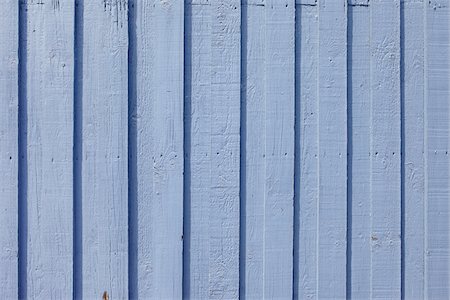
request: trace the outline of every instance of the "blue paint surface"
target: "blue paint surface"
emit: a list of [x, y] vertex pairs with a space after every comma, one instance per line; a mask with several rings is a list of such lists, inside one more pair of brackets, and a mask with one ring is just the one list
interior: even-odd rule
[[450, 108], [450, 9], [445, 1], [401, 0], [131, 0], [21, 1], [5, 0], [0, 13], [0, 222], [0, 298], [61, 299], [75, 298], [146, 299], [294, 299], [449, 298], [450, 258], [449, 152]]

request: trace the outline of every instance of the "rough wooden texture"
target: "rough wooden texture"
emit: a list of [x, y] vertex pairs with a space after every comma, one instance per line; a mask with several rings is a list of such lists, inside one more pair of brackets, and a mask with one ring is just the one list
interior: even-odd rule
[[187, 50], [186, 63], [189, 67], [189, 77], [185, 78], [190, 82], [186, 101], [190, 101], [190, 131], [185, 134], [191, 135], [190, 144], [190, 175], [189, 208], [191, 213], [186, 221], [190, 223], [190, 245], [186, 254], [191, 263], [185, 273], [185, 295], [192, 299], [203, 298], [215, 298], [232, 299], [238, 297], [239, 289], [239, 188], [240, 70], [240, 2], [215, 0], [208, 3], [192, 3], [188, 9], [187, 16], [190, 30], [188, 30], [189, 46]]
[[340, 1], [328, 0], [323, 0], [319, 3], [318, 18], [319, 25], [318, 91], [318, 167], [319, 176], [318, 180], [319, 192], [317, 217], [318, 221], [317, 277], [318, 298], [346, 298], [346, 249], [347, 213], [347, 60], [347, 6]]
[[450, 298], [449, 176], [450, 108], [450, 8], [447, 0], [70, 0], [4, 0], [0, 16], [0, 298], [169, 299], [321, 299], [422, 299]]
[[136, 112], [137, 132], [137, 167], [138, 235], [138, 298], [171, 299], [182, 298], [183, 204], [183, 23], [184, 7], [182, 1], [158, 1], [135, 1], [136, 21], [136, 52], [137, 108]]
[[298, 240], [298, 259], [295, 266], [295, 285], [294, 295], [301, 299], [317, 298], [317, 259], [318, 247], [317, 242], [318, 234], [318, 199], [319, 195], [318, 176], [318, 141], [317, 137], [318, 131], [318, 63], [319, 31], [317, 14], [319, 6], [296, 5], [296, 61], [297, 65], [296, 72], [296, 105], [298, 112], [296, 119], [296, 177], [296, 215], [298, 224], [296, 233]]
[[370, 53], [371, 99], [370, 124], [371, 144], [370, 148], [371, 168], [371, 184], [370, 188], [371, 208], [371, 234], [370, 238], [371, 252], [371, 298], [399, 298], [401, 293], [401, 163], [400, 140], [401, 136], [400, 95], [400, 1], [380, 0], [370, 1], [371, 39]]
[[265, 158], [264, 195], [264, 216], [263, 227], [263, 242], [261, 246], [264, 255], [263, 272], [263, 296], [270, 299], [275, 298], [292, 298], [292, 277], [293, 259], [292, 255], [293, 241], [293, 220], [294, 132], [294, 113], [295, 101], [294, 97], [295, 85], [295, 36], [295, 4], [293, 0], [267, 0], [265, 8], [265, 51], [264, 55], [265, 63], [264, 111], [265, 127], [265, 145], [263, 149]]
[[349, 162], [348, 186], [348, 205], [351, 224], [348, 237], [350, 254], [347, 269], [351, 275], [347, 277], [351, 288], [347, 290], [353, 299], [370, 299], [370, 272], [371, 268], [370, 255], [370, 235], [371, 231], [370, 212], [371, 205], [370, 196], [370, 155], [370, 88], [371, 84], [370, 77], [370, 8], [366, 6], [348, 6], [348, 42], [349, 46], [348, 61], [349, 82], [348, 91], [348, 130]]
[[82, 83], [82, 122], [82, 233], [82, 296], [86, 299], [99, 298], [105, 290], [111, 299], [125, 299], [128, 295], [128, 197], [127, 157], [128, 73], [128, 59], [127, 0], [112, 0], [104, 1], [83, 1]]
[[16, 298], [18, 290], [18, 234], [18, 120], [18, 43], [19, 3], [14, 0], [3, 1], [0, 13], [0, 65], [0, 168], [1, 172], [0, 181], [0, 290], [3, 297], [9, 299]]
[[449, 254], [449, 207], [449, 183], [450, 177], [448, 149], [449, 145], [449, 115], [450, 111], [449, 94], [450, 59], [448, 54], [450, 50], [449, 23], [450, 19], [450, 8], [447, 1], [430, 1], [425, 4], [425, 126], [425, 170], [426, 174], [425, 193], [425, 232], [426, 236], [425, 247], [425, 297], [432, 299], [444, 299], [450, 297], [449, 274], [449, 265], [450, 261]]
[[424, 2], [411, 0], [402, 2], [401, 24], [402, 36], [401, 46], [402, 52], [402, 90], [403, 94], [402, 101], [402, 119], [403, 123], [402, 140], [403, 155], [402, 169], [404, 198], [403, 199], [403, 233], [404, 240], [402, 253], [403, 257], [403, 292], [404, 299], [426, 299], [424, 275], [425, 269], [424, 263], [426, 255], [424, 250], [426, 233], [425, 232], [425, 164], [424, 153], [425, 149], [424, 110], [424, 100], [425, 96], [424, 83], [424, 37], [425, 29], [424, 22], [420, 22], [424, 16]]
[[186, 70], [185, 93], [186, 109], [185, 113], [186, 123], [186, 145], [187, 169], [185, 175], [190, 177], [186, 184], [186, 208], [190, 208], [185, 212], [185, 221], [188, 225], [184, 234], [185, 244], [184, 297], [204, 299], [209, 298], [209, 270], [210, 266], [209, 251], [209, 235], [210, 229], [209, 222], [211, 189], [210, 180], [212, 150], [210, 144], [212, 130], [211, 125], [212, 120], [211, 77], [212, 72], [211, 55], [211, 30], [214, 19], [210, 17], [212, 9], [211, 5], [188, 5], [185, 12], [186, 24], [185, 64]]
[[245, 220], [242, 224], [245, 235], [245, 242], [242, 246], [241, 261], [241, 267], [245, 273], [240, 275], [244, 277], [241, 282], [241, 296], [247, 299], [264, 298], [264, 292], [264, 231], [266, 160], [265, 148], [266, 140], [265, 132], [266, 124], [265, 67], [263, 63], [265, 54], [266, 10], [265, 6], [251, 5], [242, 6], [243, 14], [243, 33], [244, 43], [242, 47], [242, 78], [243, 82], [242, 107], [245, 111], [245, 132], [242, 131], [245, 153], [240, 154], [245, 156], [245, 160], [240, 163], [245, 163], [245, 177], [243, 181], [242, 206]]
[[[294, 100], [294, 29], [294, 1], [266, 1], [264, 5], [246, 5], [243, 19], [246, 42], [243, 51], [243, 80], [244, 84], [243, 103], [246, 112], [245, 149], [245, 192], [243, 198], [245, 209], [245, 244], [242, 262], [245, 266], [245, 286], [241, 288], [241, 295], [249, 299], [268, 298], [281, 298], [292, 297], [292, 263], [293, 206]], [[278, 131], [280, 135], [273, 133]]]
[[52, 2], [38, 3], [28, 0], [23, 9], [27, 9], [26, 18], [26, 72], [21, 76], [26, 76], [27, 132], [27, 214], [28, 218], [27, 241], [27, 297], [32, 298], [64, 298], [72, 293], [72, 249], [73, 241], [72, 216], [73, 212], [72, 183], [73, 99], [73, 76], [74, 2]]

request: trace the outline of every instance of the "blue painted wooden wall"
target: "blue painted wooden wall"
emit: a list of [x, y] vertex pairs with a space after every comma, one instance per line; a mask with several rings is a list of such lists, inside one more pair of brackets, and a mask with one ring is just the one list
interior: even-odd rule
[[2, 0], [0, 23], [0, 299], [80, 299], [207, 299], [449, 299], [450, 295], [450, 164], [448, 155], [450, 120], [450, 5], [446, 0], [9, 0]]

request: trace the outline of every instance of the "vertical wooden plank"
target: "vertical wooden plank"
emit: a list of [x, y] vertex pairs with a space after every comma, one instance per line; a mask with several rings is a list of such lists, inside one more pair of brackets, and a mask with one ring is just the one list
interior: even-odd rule
[[319, 44], [318, 17], [318, 6], [302, 2], [296, 6], [297, 19], [296, 24], [297, 54], [296, 52], [297, 72], [296, 83], [299, 87], [296, 100], [300, 110], [300, 117], [296, 119], [299, 137], [298, 141], [300, 152], [295, 155], [299, 155], [300, 167], [300, 172], [297, 178], [297, 185], [299, 189], [298, 208], [299, 225], [298, 238], [299, 243], [298, 266], [298, 282], [294, 283], [298, 285], [296, 299], [306, 299], [317, 298], [317, 276], [318, 250], [317, 246], [318, 234], [318, 203], [319, 189], [318, 182], [319, 178], [318, 171], [318, 88], [318, 49]]
[[245, 273], [245, 284], [242, 288], [241, 295], [246, 299], [264, 299], [264, 293], [264, 232], [265, 182], [266, 160], [265, 146], [266, 142], [265, 93], [265, 55], [266, 9], [264, 1], [244, 1], [242, 9], [243, 46], [242, 58], [243, 62], [242, 72], [244, 93], [242, 105], [245, 113], [246, 123], [241, 125], [245, 125], [246, 131], [242, 140], [245, 141], [245, 187], [245, 194], [243, 199], [245, 207], [245, 224], [241, 224], [245, 229], [245, 253], [240, 254], [244, 255]]
[[425, 8], [426, 18], [425, 41], [426, 45], [425, 56], [426, 79], [425, 86], [425, 100], [426, 148], [425, 152], [426, 166], [426, 212], [425, 285], [426, 297], [433, 299], [444, 299], [450, 297], [449, 274], [449, 167], [448, 149], [449, 145], [449, 75], [450, 60], [448, 54], [450, 50], [449, 29], [450, 9], [446, 1], [433, 0], [427, 2]]
[[292, 297], [293, 197], [294, 117], [294, 32], [295, 6], [293, 1], [274, 2], [270, 1], [248, 1], [245, 8], [246, 26], [246, 35], [244, 58], [245, 62], [245, 73], [246, 137], [246, 185], [245, 192], [246, 211], [245, 287], [245, 297], [252, 299], [265, 297], [269, 298]]
[[213, 1], [191, 1], [189, 11], [190, 22], [192, 26], [188, 54], [191, 86], [188, 90], [187, 101], [191, 101], [191, 143], [193, 151], [190, 160], [191, 185], [189, 198], [191, 214], [190, 249], [189, 281], [185, 296], [192, 299], [203, 298], [213, 298], [234, 299], [239, 297], [239, 167], [240, 134], [240, 1], [236, 0], [231, 1], [215, 0]]
[[245, 210], [246, 216], [245, 279], [244, 296], [250, 299], [269, 298], [292, 298], [292, 290], [293, 204], [294, 110], [294, 32], [295, 8], [294, 1], [247, 1], [245, 8], [246, 38], [243, 56], [245, 63], [245, 92], [246, 130], [245, 134], [246, 164]]
[[17, 195], [18, 185], [18, 96], [18, 30], [19, 2], [14, 0], [8, 0], [2, 3], [2, 10], [0, 10], [0, 40], [3, 41], [0, 48], [0, 167], [2, 174], [0, 178], [0, 290], [4, 298], [11, 299], [18, 296], [18, 262], [17, 258], [18, 252], [18, 199]]
[[319, 2], [319, 60], [318, 65], [319, 129], [318, 135], [319, 151], [319, 197], [318, 220], [318, 298], [346, 298], [346, 262], [347, 170], [347, 35], [347, 8], [346, 1], [324, 0]]
[[348, 295], [355, 299], [370, 299], [370, 293], [370, 235], [371, 231], [370, 214], [370, 140], [370, 11], [368, 6], [349, 4], [348, 11], [348, 43], [349, 47], [348, 58], [348, 88], [349, 92], [348, 97], [348, 123], [349, 169], [348, 179], [349, 189], [349, 211], [348, 216], [352, 218], [349, 220], [351, 236], [348, 236], [351, 254], [348, 269], [350, 277]]
[[210, 177], [211, 191], [209, 221], [210, 230], [209, 235], [210, 242], [209, 251], [210, 266], [209, 277], [209, 298], [237, 299], [239, 294], [239, 206], [240, 118], [240, 16], [241, 6], [239, 0], [217, 0], [211, 2], [212, 7], [211, 42], [211, 63], [212, 67], [211, 78], [211, 129], [210, 146], [212, 151], [210, 169]]
[[211, 28], [213, 19], [211, 5], [205, 1], [188, 1], [186, 8], [186, 33], [185, 58], [186, 73], [185, 84], [186, 106], [191, 108], [185, 112], [185, 117], [189, 123], [185, 129], [190, 141], [190, 149], [184, 149], [189, 152], [189, 164], [190, 173], [185, 173], [185, 176], [190, 176], [188, 190], [189, 209], [190, 213], [185, 221], [190, 223], [189, 234], [184, 233], [186, 241], [190, 246], [186, 251], [185, 261], [187, 258], [184, 282], [185, 288], [183, 296], [189, 299], [206, 299], [210, 297], [209, 282], [210, 261], [209, 256], [209, 236], [210, 228], [209, 224], [211, 189], [210, 178], [212, 149], [210, 145], [212, 124], [211, 74], [213, 67], [211, 63]]
[[175, 299], [182, 297], [183, 205], [183, 81], [184, 5], [183, 1], [136, 1], [137, 87], [137, 162], [138, 232], [138, 298]]
[[424, 292], [425, 229], [424, 224], [425, 211], [424, 178], [424, 75], [424, 1], [404, 0], [401, 7], [402, 37], [401, 45], [402, 49], [402, 83], [403, 127], [402, 138], [404, 158], [402, 168], [404, 200], [403, 218], [404, 240], [402, 253], [404, 265], [403, 272], [404, 276], [403, 299], [426, 299]]
[[400, 1], [382, 0], [375, 0], [370, 2], [371, 38], [371, 149], [371, 225], [372, 229], [371, 238], [371, 298], [399, 298], [401, 289], [401, 248], [400, 227], [401, 213], [400, 132]]
[[65, 298], [72, 293], [72, 277], [73, 215], [72, 164], [73, 122], [73, 77], [74, 3], [58, 1], [40, 2], [26, 1], [27, 15], [27, 70], [26, 74], [27, 102], [27, 159], [28, 163], [27, 206], [28, 223], [27, 266], [27, 297], [32, 298]]
[[265, 298], [271, 299], [282, 298], [292, 298], [293, 240], [293, 216], [294, 138], [294, 120], [295, 102], [294, 98], [295, 84], [295, 0], [267, 0], [265, 8], [266, 27], [265, 38], [265, 138], [266, 141], [264, 153], [266, 157], [265, 176], [264, 227], [263, 247], [264, 251], [264, 284], [263, 289]]
[[128, 248], [127, 223], [128, 219], [127, 188], [127, 124], [128, 106], [127, 53], [128, 49], [127, 10], [127, 0], [98, 0], [94, 1], [84, 1], [83, 6], [83, 42], [82, 115], [82, 228], [83, 238], [82, 255], [83, 259], [82, 270], [83, 299], [100, 298], [105, 291], [113, 299], [125, 299], [128, 295]]

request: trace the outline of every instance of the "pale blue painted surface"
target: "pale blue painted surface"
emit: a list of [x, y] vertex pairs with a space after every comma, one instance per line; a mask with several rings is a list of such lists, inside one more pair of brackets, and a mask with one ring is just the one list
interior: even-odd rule
[[445, 0], [127, 0], [6, 0], [0, 13], [0, 299], [101, 299], [180, 299], [348, 299], [448, 299], [450, 295], [450, 193], [449, 135], [450, 123], [450, 6]]

